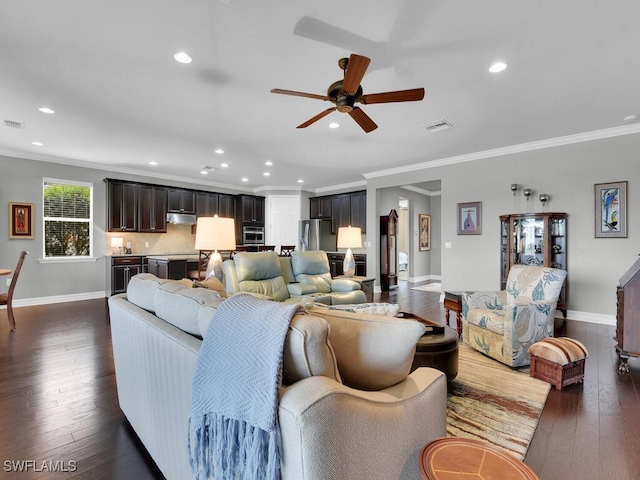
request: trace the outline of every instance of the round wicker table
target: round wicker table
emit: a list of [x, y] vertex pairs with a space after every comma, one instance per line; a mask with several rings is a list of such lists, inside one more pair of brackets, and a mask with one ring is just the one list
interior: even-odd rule
[[447, 437], [434, 440], [423, 447], [419, 459], [420, 468], [423, 478], [429, 480], [449, 480], [461, 478], [471, 480], [475, 479], [508, 480], [538, 480], [538, 476], [525, 464], [506, 451], [486, 442], [471, 439]]

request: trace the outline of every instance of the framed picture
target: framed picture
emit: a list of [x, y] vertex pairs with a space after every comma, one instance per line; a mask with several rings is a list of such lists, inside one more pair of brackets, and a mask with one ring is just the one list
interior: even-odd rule
[[419, 251], [427, 251], [431, 250], [431, 215], [425, 214], [419, 214]]
[[30, 203], [25, 203], [9, 202], [9, 239], [34, 239], [34, 204]]
[[627, 238], [627, 181], [621, 182], [595, 184], [595, 189], [594, 193], [595, 201], [595, 237]]
[[482, 206], [482, 202], [472, 202], [468, 203], [457, 203], [457, 235], [480, 235], [482, 232], [482, 217], [481, 212]]

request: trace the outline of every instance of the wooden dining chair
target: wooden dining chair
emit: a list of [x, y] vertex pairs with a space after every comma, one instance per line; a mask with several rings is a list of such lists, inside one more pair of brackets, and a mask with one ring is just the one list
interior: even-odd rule
[[0, 305], [7, 305], [7, 310], [8, 320], [12, 331], [15, 331], [15, 321], [12, 306], [12, 300], [14, 291], [18, 278], [25, 256], [29, 253], [26, 251], [21, 251], [18, 262], [15, 270], [12, 277], [9, 288], [7, 293], [0, 294]]
[[296, 246], [294, 245], [281, 245], [279, 255], [282, 256], [290, 257], [292, 252], [295, 250]]
[[258, 248], [258, 252], [270, 251], [274, 251], [275, 249], [275, 245], [259, 245]]

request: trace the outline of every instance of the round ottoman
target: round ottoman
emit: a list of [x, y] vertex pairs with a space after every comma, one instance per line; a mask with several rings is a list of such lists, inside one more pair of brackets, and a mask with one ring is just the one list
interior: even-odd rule
[[412, 371], [419, 367], [433, 367], [445, 373], [449, 382], [457, 376], [458, 370], [458, 337], [457, 332], [454, 328], [448, 327], [444, 327], [444, 333], [440, 334], [431, 334], [423, 335], [419, 340], [416, 347], [416, 351], [411, 370]]

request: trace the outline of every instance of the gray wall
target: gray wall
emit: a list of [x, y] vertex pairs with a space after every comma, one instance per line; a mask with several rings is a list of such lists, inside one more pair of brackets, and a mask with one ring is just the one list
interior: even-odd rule
[[[541, 211], [542, 207], [537, 198], [541, 192], [552, 196], [544, 210], [568, 213], [568, 255], [569, 309], [593, 316], [593, 320], [611, 320], [616, 310], [616, 287], [619, 278], [633, 263], [640, 252], [640, 216], [638, 187], [640, 183], [640, 134], [633, 134], [465, 162], [368, 179], [368, 221], [373, 222], [377, 211], [372, 203], [379, 189], [441, 179], [441, 246], [451, 241], [452, 249], [442, 249], [442, 282], [444, 290], [497, 289], [499, 285], [499, 215], [526, 212], [526, 204], [520, 190], [515, 200], [509, 187], [513, 182], [535, 191], [529, 202], [529, 212]], [[628, 238], [594, 238], [594, 184], [621, 181], [628, 180]], [[482, 235], [458, 236], [456, 228], [456, 203], [482, 201]]]

